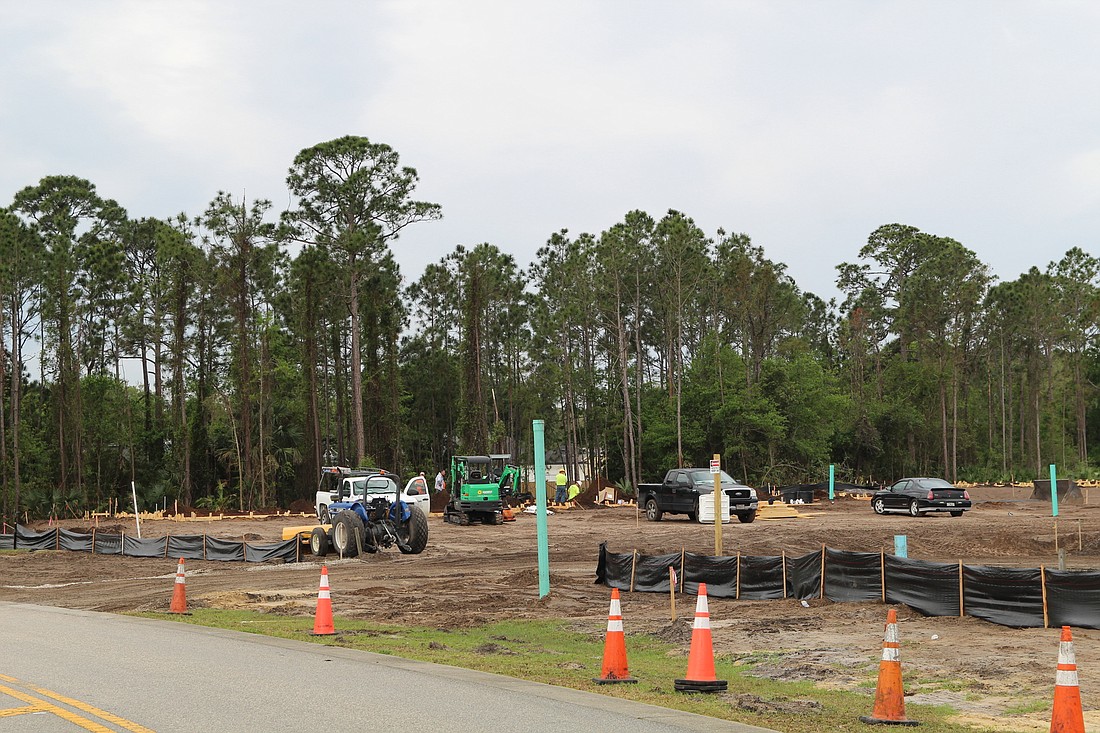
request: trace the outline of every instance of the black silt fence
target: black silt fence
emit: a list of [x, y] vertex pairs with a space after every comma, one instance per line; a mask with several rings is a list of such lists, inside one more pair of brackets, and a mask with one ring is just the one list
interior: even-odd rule
[[700, 582], [706, 584], [709, 597], [753, 600], [791, 598], [800, 599], [826, 598], [838, 602], [877, 601], [904, 604], [927, 616], [971, 616], [1009, 627], [1053, 627], [1068, 625], [1084, 628], [1100, 628], [1100, 572], [1004, 568], [913, 560], [880, 553], [848, 552], [826, 548], [797, 557], [753, 556], [714, 557], [685, 553], [654, 556], [611, 552], [601, 543], [595, 582], [622, 590], [644, 592], [670, 592], [669, 566], [675, 568], [680, 592], [697, 593]]
[[80, 533], [58, 528], [39, 533], [17, 525], [13, 535], [0, 535], [0, 549], [51, 550], [66, 550], [132, 557], [155, 558], [180, 558], [198, 560], [264, 562], [272, 561], [294, 562], [299, 559], [299, 543], [296, 538], [275, 543], [259, 544], [229, 541], [204, 535], [196, 536], [169, 536], [153, 538], [139, 538], [121, 534], [101, 533], [94, 531], [90, 534]]

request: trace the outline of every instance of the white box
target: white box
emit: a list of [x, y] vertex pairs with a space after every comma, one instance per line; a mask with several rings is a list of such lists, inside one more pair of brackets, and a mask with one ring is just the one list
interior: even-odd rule
[[[712, 492], [699, 497], [699, 503], [698, 522], [714, 525], [714, 497]], [[722, 523], [730, 523], [730, 504], [729, 497], [724, 491], [721, 494], [722, 510], [721, 519]]]

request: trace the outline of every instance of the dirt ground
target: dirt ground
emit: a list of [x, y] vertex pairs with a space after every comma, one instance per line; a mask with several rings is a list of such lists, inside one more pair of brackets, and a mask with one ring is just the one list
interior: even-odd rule
[[[605, 629], [609, 589], [594, 584], [599, 542], [607, 541], [610, 551], [714, 553], [714, 529], [673, 515], [656, 524], [644, 521], [632, 506], [562, 510], [549, 518], [551, 593], [545, 600], [538, 597], [536, 519], [524, 513], [505, 526], [454, 526], [432, 516], [428, 548], [420, 556], [404, 556], [393, 549], [359, 559], [327, 560], [336, 615], [451, 628], [514, 618], [560, 618], [601, 637]], [[1057, 567], [1057, 547], [1066, 549], [1066, 569], [1100, 569], [1100, 490], [1091, 503], [1061, 503], [1056, 525], [1049, 503], [1028, 500], [1030, 489], [989, 487], [970, 490], [976, 506], [963, 517], [874, 515], [867, 500], [845, 497], [798, 507], [802, 517], [723, 526], [725, 554], [797, 556], [827, 546], [847, 551], [893, 552], [894, 535], [907, 534], [910, 558], [1014, 567]], [[909, 702], [952, 704], [967, 722], [1014, 731], [1047, 731], [1058, 650], [1058, 629], [1012, 629], [969, 618], [927, 618], [903, 606], [898, 610], [903, 672]], [[774, 653], [755, 673], [783, 680], [811, 680], [823, 686], [852, 689], [872, 678], [880, 656], [885, 608], [879, 603], [835, 603], [819, 600], [744, 601], [710, 598], [715, 652], [741, 659]], [[46, 551], [0, 554], [0, 600], [114, 612], [168, 610], [176, 561]], [[260, 564], [188, 561], [187, 596], [190, 607], [247, 608], [285, 614], [314, 614], [320, 563]], [[280, 539], [283, 526], [309, 523], [308, 517], [275, 517], [142, 521], [142, 536], [209, 534], [220, 538], [261, 542]], [[672, 622], [667, 594], [624, 593], [622, 603], [626, 633], [650, 632], [689, 649], [694, 597], [679, 597], [676, 623]], [[1100, 731], [1100, 630], [1073, 630], [1088, 730]], [[99, 519], [99, 531], [133, 533], [133, 520]], [[60, 526], [91, 531], [89, 522], [69, 520]]]

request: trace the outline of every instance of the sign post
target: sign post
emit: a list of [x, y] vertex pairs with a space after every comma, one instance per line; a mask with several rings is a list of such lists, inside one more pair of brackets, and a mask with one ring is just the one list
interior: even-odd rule
[[723, 551], [722, 524], [721, 465], [721, 455], [715, 453], [710, 463], [710, 469], [714, 479], [714, 513], [715, 535], [715, 556], [721, 556]]
[[1049, 468], [1050, 476], [1050, 489], [1052, 504], [1052, 517], [1058, 517], [1058, 498], [1057, 489], [1056, 466], [1055, 464], [1050, 464]]
[[533, 431], [536, 501], [537, 543], [539, 590], [540, 599], [550, 594], [550, 579], [548, 553], [547, 511], [547, 489], [544, 438], [544, 420], [536, 419], [532, 421]]
[[830, 501], [833, 501], [835, 496], [834, 490], [835, 484], [835, 465], [830, 463], [829, 470], [829, 497]]

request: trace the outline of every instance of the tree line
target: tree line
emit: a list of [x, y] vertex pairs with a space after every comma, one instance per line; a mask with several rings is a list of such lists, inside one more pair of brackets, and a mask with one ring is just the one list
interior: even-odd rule
[[5, 519], [98, 509], [136, 489], [145, 507], [164, 503], [224, 509], [268, 509], [311, 497], [321, 465], [373, 465], [404, 473], [443, 469], [452, 454], [506, 452], [530, 463], [532, 418], [545, 419], [548, 447], [570, 469], [626, 486], [720, 454], [728, 472], [754, 485], [820, 480], [832, 463], [847, 480], [880, 482], [915, 473], [984, 481], [1035, 478], [1052, 462], [1065, 474], [1094, 477], [1089, 455], [1097, 418], [1098, 259], [1079, 248], [1010, 282], [996, 282], [987, 265], [961, 243], [902, 224], [886, 224], [870, 234], [856, 261], [836, 266], [840, 303], [806, 292], [745, 233], [702, 231], [686, 213], [632, 211], [600, 233], [553, 232], [527, 268], [494, 244], [459, 245], [410, 283], [392, 255], [404, 228], [441, 218], [442, 206], [414, 198], [419, 176], [387, 145], [350, 135], [303, 149], [288, 167], [289, 209], [274, 213], [271, 203], [218, 192], [200, 215], [131, 219], [124, 208], [78, 176], [49, 176], [19, 191], [0, 215], [0, 478]]

